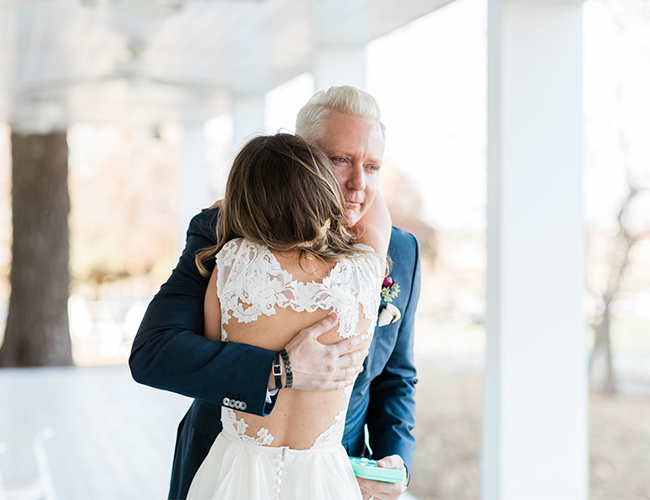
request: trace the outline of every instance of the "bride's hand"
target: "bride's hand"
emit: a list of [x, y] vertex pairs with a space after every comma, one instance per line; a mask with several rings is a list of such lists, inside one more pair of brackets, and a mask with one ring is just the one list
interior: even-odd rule
[[289, 357], [293, 374], [293, 388], [298, 390], [313, 391], [319, 391], [338, 390], [353, 384], [357, 374], [363, 370], [362, 362], [369, 352], [361, 345], [369, 339], [368, 335], [357, 335], [326, 346], [317, 340], [319, 336], [333, 328], [337, 323], [338, 318], [335, 312], [324, 319], [298, 333], [285, 348]]
[[210, 209], [219, 208], [222, 206], [223, 200], [217, 200], [214, 204], [207, 208], [201, 210], [203, 211], [210, 210]]

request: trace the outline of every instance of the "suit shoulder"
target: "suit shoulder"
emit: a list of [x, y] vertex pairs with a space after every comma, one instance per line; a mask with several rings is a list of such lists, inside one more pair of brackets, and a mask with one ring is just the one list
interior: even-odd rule
[[417, 239], [414, 235], [394, 226], [392, 228], [389, 251], [410, 252], [419, 253], [419, 244]]
[[210, 239], [214, 239], [215, 233], [215, 229], [219, 213], [219, 208], [214, 209], [209, 209], [201, 212], [194, 216], [190, 222], [188, 230], [188, 235], [192, 233], [206, 237]]

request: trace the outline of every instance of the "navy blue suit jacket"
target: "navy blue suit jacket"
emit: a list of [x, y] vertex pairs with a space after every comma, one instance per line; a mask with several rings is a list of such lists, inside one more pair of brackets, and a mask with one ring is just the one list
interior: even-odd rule
[[[245, 402], [249, 414], [268, 415], [276, 402], [265, 403], [274, 352], [244, 344], [213, 341], [204, 337], [204, 300], [208, 279], [201, 276], [194, 262], [196, 251], [216, 243], [214, 229], [219, 209], [206, 211], [194, 217], [189, 226], [185, 248], [175, 269], [149, 305], [134, 341], [129, 363], [134, 379], [143, 384], [181, 394], [196, 399], [179, 425], [169, 495], [169, 499], [185, 499], [192, 479], [221, 429], [221, 406], [225, 398]], [[364, 424], [368, 426], [370, 448], [375, 459], [394, 454], [400, 455], [410, 471], [415, 447], [412, 431], [414, 424], [416, 371], [413, 362], [414, 316], [420, 290], [419, 247], [415, 236], [393, 227], [389, 249], [392, 264], [391, 275], [400, 288], [400, 293], [392, 302], [402, 313], [401, 319], [395, 323], [377, 328], [361, 373], [355, 384], [347, 415], [343, 444], [350, 456], [370, 456], [364, 437]]]

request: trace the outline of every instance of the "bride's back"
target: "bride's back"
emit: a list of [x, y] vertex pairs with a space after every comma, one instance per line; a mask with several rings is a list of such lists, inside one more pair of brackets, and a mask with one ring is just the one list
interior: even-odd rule
[[[378, 307], [382, 267], [380, 255], [385, 255], [390, 231], [390, 218], [385, 208], [379, 223], [361, 224], [375, 211], [376, 201], [352, 232], [348, 225], [345, 200], [332, 169], [331, 161], [324, 152], [296, 136], [278, 134], [252, 139], [236, 157], [230, 173], [218, 226], [219, 245], [198, 253], [197, 264], [205, 276], [209, 274], [202, 263], [216, 255], [217, 261], [206, 295], [205, 308], [205, 335], [211, 339], [249, 344], [276, 351], [281, 351], [298, 332], [322, 319], [333, 309], [339, 316], [339, 327], [320, 336], [319, 341], [328, 344], [362, 331], [372, 331]], [[236, 433], [240, 439], [268, 445], [304, 449], [320, 443], [324, 436], [342, 435], [347, 398], [346, 391], [308, 392], [282, 388], [271, 415], [263, 418], [223, 408], [224, 431]], [[361, 241], [370, 245], [360, 250], [356, 244], [358, 233]], [[324, 432], [336, 423], [335, 432]]]
[[[218, 292], [206, 294], [206, 310], [219, 307], [221, 314], [221, 340], [244, 343], [279, 352], [298, 332], [325, 317], [334, 309], [343, 322], [319, 337], [321, 343], [330, 344], [352, 335], [365, 333], [370, 330], [372, 312], [367, 310], [376, 307], [372, 299], [376, 292], [371, 295], [359, 288], [374, 289], [372, 283], [378, 280], [379, 258], [367, 251], [335, 263], [329, 263], [309, 256], [301, 258], [298, 252], [277, 253], [246, 240], [235, 240], [224, 247], [217, 258], [217, 264], [209, 289], [214, 286]], [[274, 440], [263, 443], [275, 446], [287, 446], [293, 449], [309, 449], [322, 433], [335, 424], [346, 411], [348, 397], [345, 390], [322, 392], [298, 391], [286, 388], [281, 390], [272, 413], [267, 418], [235, 411], [236, 420], [244, 419], [246, 436], [256, 440], [261, 429], [266, 429]], [[207, 317], [206, 331], [216, 332], [214, 320]]]

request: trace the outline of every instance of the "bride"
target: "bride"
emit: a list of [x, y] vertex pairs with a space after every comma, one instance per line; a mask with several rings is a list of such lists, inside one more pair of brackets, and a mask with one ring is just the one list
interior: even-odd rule
[[203, 262], [216, 256], [216, 263], [205, 298], [205, 335], [214, 340], [244, 343], [278, 351], [274, 368], [279, 393], [272, 413], [265, 417], [245, 413], [245, 408], [222, 406], [222, 430], [191, 483], [187, 499], [361, 499], [361, 493], [345, 450], [341, 444], [351, 386], [327, 393], [292, 390], [290, 362], [283, 349], [300, 330], [333, 313], [338, 316], [338, 325], [317, 339], [326, 345], [354, 335], [365, 335], [368, 349], [375, 326], [391, 223], [385, 204], [379, 195], [363, 218], [352, 228], [347, 227], [344, 199], [325, 153], [298, 137], [287, 133], [252, 139], [238, 155], [231, 170], [217, 228], [220, 243], [197, 254], [197, 266], [207, 275]]

